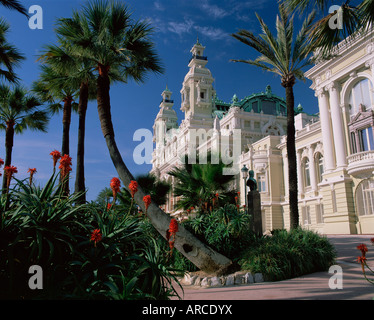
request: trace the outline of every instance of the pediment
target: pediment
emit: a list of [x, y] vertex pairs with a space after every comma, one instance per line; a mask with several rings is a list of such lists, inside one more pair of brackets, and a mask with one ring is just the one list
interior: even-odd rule
[[357, 122], [359, 122], [363, 120], [372, 119], [374, 118], [374, 112], [371, 110], [367, 111], [361, 111], [356, 114], [350, 118], [352, 119], [348, 125], [352, 125]]

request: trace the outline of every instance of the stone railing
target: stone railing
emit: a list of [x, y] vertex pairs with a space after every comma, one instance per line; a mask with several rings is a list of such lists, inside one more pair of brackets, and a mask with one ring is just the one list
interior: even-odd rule
[[374, 160], [374, 151], [363, 151], [365, 152], [360, 152], [347, 157], [348, 163], [348, 164], [352, 164], [359, 161], [368, 160]]

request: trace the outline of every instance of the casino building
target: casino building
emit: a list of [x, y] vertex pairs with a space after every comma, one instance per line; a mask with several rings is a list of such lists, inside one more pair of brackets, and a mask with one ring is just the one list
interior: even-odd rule
[[[331, 60], [320, 62], [306, 72], [306, 77], [312, 81], [311, 88], [318, 99], [319, 113], [314, 115], [306, 114], [300, 104], [295, 111], [296, 145], [297, 154], [300, 225], [323, 234], [365, 234], [374, 232], [374, 91], [374, 38], [372, 32], [366, 36], [339, 45], [338, 55]], [[218, 146], [221, 152], [232, 158], [240, 170], [244, 165], [254, 171], [261, 197], [263, 230], [268, 231], [281, 228], [289, 229], [288, 174], [286, 143], [286, 104], [284, 99], [273, 94], [270, 85], [263, 91], [240, 99], [234, 95], [230, 103], [219, 100], [213, 86], [213, 77], [207, 66], [208, 60], [204, 53], [205, 47], [198, 42], [191, 49], [191, 57], [181, 90], [181, 107], [184, 117], [179, 125], [171, 92], [167, 87], [162, 93], [162, 98], [153, 128], [155, 148], [153, 153], [151, 173], [173, 184], [173, 179], [167, 172], [181, 164], [181, 156], [192, 150], [210, 150]], [[183, 212], [176, 212], [175, 207], [177, 199], [171, 193], [164, 209], [172, 215], [183, 216]], [[242, 176], [239, 169], [234, 188], [241, 191], [243, 204], [245, 190]], [[195, 139], [191, 133], [199, 132], [199, 139]]]

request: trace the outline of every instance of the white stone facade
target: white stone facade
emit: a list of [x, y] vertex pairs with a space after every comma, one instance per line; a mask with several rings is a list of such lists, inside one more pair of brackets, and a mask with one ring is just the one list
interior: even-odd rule
[[[339, 48], [339, 54], [332, 60], [321, 62], [306, 72], [306, 77], [312, 80], [312, 89], [318, 99], [319, 115], [309, 115], [299, 109], [295, 118], [298, 179], [300, 224], [304, 227], [326, 234], [363, 234], [374, 233], [374, 181], [373, 177], [374, 163], [374, 47], [373, 32], [365, 37], [358, 38], [348, 43], [343, 42]], [[240, 130], [241, 154], [237, 161], [240, 168], [245, 164], [249, 169], [254, 170], [261, 195], [263, 222], [263, 229], [267, 231], [289, 227], [288, 190], [288, 167], [287, 163], [285, 101], [272, 95], [270, 87], [264, 92], [252, 95], [241, 100], [234, 96], [230, 104], [224, 103], [218, 99], [212, 85], [214, 80], [206, 65], [208, 61], [203, 55], [204, 47], [198, 43], [191, 49], [192, 57], [181, 89], [182, 101], [181, 109], [186, 115], [179, 126], [169, 98], [165, 98], [170, 91], [164, 91], [159, 113], [154, 126], [156, 148], [153, 155], [153, 172], [161, 178], [173, 182], [168, 173], [173, 167], [181, 164], [180, 156], [188, 152], [189, 148], [198, 150], [204, 147], [211, 148], [216, 142], [229, 153], [233, 151], [233, 138], [222, 147], [222, 137], [232, 137], [236, 128]], [[204, 129], [207, 135], [197, 142], [191, 140], [190, 129]], [[241, 192], [244, 204], [244, 185], [242, 177], [238, 173], [236, 186]], [[166, 210], [173, 214], [176, 200], [170, 195]], [[157, 127], [163, 128], [162, 139], [158, 138]]]

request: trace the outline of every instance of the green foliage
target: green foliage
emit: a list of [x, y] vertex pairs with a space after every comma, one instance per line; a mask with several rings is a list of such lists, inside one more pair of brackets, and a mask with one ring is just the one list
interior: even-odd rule
[[[12, 299], [165, 299], [177, 294], [173, 286], [178, 281], [175, 277], [178, 271], [168, 266], [168, 254], [167, 247], [154, 240], [154, 231], [148, 221], [124, 211], [100, 207], [96, 204], [76, 204], [80, 194], [65, 196], [57, 175], [53, 175], [43, 189], [17, 180], [17, 185], [0, 199], [1, 208], [3, 212], [0, 231], [0, 274], [1, 298]], [[28, 268], [32, 265], [40, 265], [43, 270], [43, 290], [31, 290], [28, 286], [29, 275]], [[96, 242], [91, 240], [91, 233], [98, 228], [102, 237]]]
[[218, 193], [218, 197], [217, 202], [234, 202], [234, 191], [229, 189], [229, 185], [233, 180], [235, 176], [224, 174], [224, 169], [229, 167], [223, 163], [220, 156], [218, 163], [214, 162], [211, 154], [208, 154], [205, 164], [201, 163], [199, 158], [195, 163], [189, 163], [188, 156], [185, 156], [184, 162], [184, 166], [175, 168], [168, 174], [175, 178], [175, 183], [173, 192], [175, 196], [180, 197], [176, 207], [186, 210], [192, 207], [201, 211], [207, 212], [209, 207], [213, 205], [213, 199], [215, 199]]
[[254, 273], [258, 272], [263, 274], [266, 279], [270, 281], [276, 281], [296, 277], [310, 273], [327, 270], [334, 263], [336, 256], [335, 249], [328, 239], [311, 231], [296, 228], [290, 231], [282, 230], [274, 231], [272, 237], [262, 237], [251, 243], [246, 253], [239, 262], [243, 270], [249, 270]]
[[217, 251], [231, 259], [236, 260], [248, 246], [253, 236], [250, 227], [250, 216], [242, 210], [238, 210], [236, 206], [231, 204], [227, 204], [207, 214], [201, 214], [195, 218], [184, 222], [184, 226], [204, 242]]

